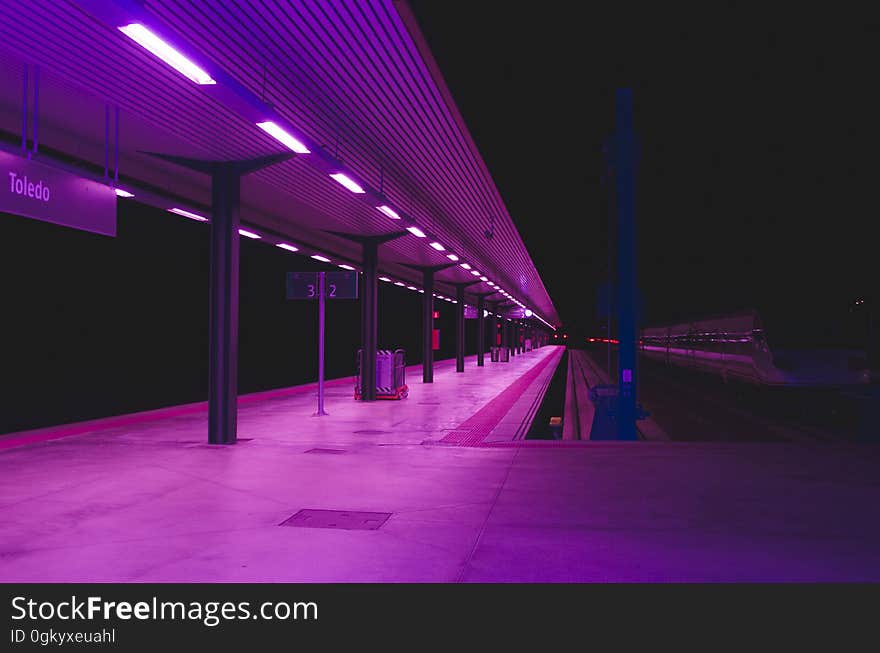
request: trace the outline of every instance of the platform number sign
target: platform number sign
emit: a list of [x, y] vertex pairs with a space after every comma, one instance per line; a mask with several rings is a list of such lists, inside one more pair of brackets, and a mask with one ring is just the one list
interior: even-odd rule
[[358, 299], [358, 273], [353, 271], [334, 271], [330, 272], [288, 272], [286, 279], [286, 299], [318, 299], [318, 404], [315, 416], [325, 416], [329, 414], [324, 410], [324, 361], [325, 339], [325, 305], [327, 299]]
[[[358, 299], [358, 273], [352, 271], [334, 272], [325, 272], [324, 291], [324, 297], [330, 299]], [[287, 276], [286, 299], [317, 299], [319, 295], [319, 272], [289, 272]]]

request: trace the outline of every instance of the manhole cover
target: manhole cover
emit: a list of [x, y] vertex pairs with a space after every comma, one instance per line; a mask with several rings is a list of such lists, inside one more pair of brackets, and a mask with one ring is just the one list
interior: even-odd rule
[[379, 430], [358, 430], [353, 432], [356, 434], [369, 435], [378, 435], [387, 434], [389, 431]]
[[324, 528], [354, 530], [375, 530], [381, 527], [391, 515], [391, 513], [379, 512], [360, 512], [333, 510], [309, 509], [302, 509], [279, 525], [311, 528]]
[[324, 454], [342, 454], [346, 451], [342, 449], [322, 448], [313, 448], [308, 450], [303, 453]]

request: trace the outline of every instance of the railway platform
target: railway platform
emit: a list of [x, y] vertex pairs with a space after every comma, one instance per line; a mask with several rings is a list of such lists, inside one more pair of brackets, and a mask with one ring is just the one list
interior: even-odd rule
[[288, 389], [245, 398], [239, 408], [240, 442], [233, 446], [207, 446], [203, 406], [180, 407], [173, 411], [99, 421], [53, 438], [49, 431], [2, 438], [8, 445], [0, 454], [0, 582], [336, 582], [880, 581], [880, 487], [876, 479], [880, 448], [857, 444], [520, 441], [510, 423], [527, 414], [562, 349], [547, 347], [478, 369], [469, 358], [464, 375], [442, 361], [430, 386], [411, 374], [408, 400], [364, 403], [352, 400], [353, 379], [344, 379], [327, 389], [328, 417], [314, 418], [314, 389]]

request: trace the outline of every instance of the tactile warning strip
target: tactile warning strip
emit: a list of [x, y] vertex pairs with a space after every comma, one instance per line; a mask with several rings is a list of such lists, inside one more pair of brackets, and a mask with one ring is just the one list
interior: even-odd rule
[[521, 376], [482, 408], [455, 429], [449, 432], [439, 442], [446, 445], [465, 446], [483, 446], [483, 441], [492, 431], [513, 406], [523, 393], [539, 376], [546, 367], [552, 362], [558, 361], [559, 354], [553, 354], [548, 356]]

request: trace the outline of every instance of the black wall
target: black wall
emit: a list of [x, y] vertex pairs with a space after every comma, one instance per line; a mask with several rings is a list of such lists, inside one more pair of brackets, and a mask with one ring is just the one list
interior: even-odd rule
[[[108, 238], [0, 213], [0, 306], [0, 433], [205, 400], [207, 396], [208, 244], [210, 226], [129, 201], [120, 201], [117, 238]], [[241, 274], [239, 392], [244, 393], [316, 381], [317, 303], [285, 300], [285, 273], [297, 270], [336, 269], [258, 241], [241, 238]], [[379, 348], [405, 348], [409, 365], [421, 362], [421, 294], [379, 282]], [[327, 302], [326, 378], [354, 375], [360, 336], [360, 302], [342, 300]], [[436, 360], [455, 356], [454, 305], [437, 300], [441, 345]], [[476, 320], [467, 320], [468, 353], [476, 353]]]

